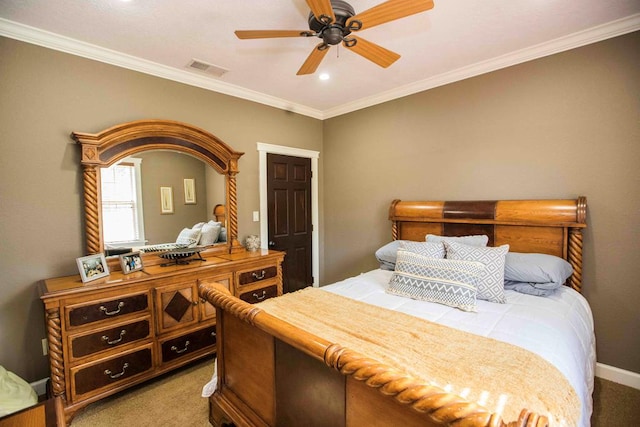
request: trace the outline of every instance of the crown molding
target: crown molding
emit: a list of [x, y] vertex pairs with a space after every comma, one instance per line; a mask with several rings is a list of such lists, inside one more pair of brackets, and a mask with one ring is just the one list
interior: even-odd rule
[[327, 119], [424, 91], [504, 68], [594, 43], [640, 30], [640, 14], [636, 14], [572, 34], [524, 49], [444, 73], [410, 84], [333, 108], [323, 112], [323, 119]]
[[544, 43], [454, 70], [413, 83], [323, 111], [227, 83], [167, 66], [42, 30], [0, 18], [0, 35], [59, 51], [186, 84], [322, 120], [338, 116], [465, 79], [604, 40], [640, 30], [640, 13], [623, 18]]
[[200, 76], [187, 71], [174, 68], [105, 48], [53, 33], [0, 18], [0, 35], [59, 51], [151, 75], [251, 101], [318, 119], [322, 119], [322, 112], [312, 108], [228, 83], [214, 80], [210, 77]]

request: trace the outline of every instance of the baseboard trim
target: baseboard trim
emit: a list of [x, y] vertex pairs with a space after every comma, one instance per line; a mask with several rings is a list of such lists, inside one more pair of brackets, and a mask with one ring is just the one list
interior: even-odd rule
[[30, 384], [38, 396], [41, 396], [46, 395], [47, 391], [47, 383], [49, 379], [48, 376], [47, 378], [41, 379], [31, 383]]
[[630, 387], [640, 390], [640, 374], [600, 363], [596, 363], [595, 376]]

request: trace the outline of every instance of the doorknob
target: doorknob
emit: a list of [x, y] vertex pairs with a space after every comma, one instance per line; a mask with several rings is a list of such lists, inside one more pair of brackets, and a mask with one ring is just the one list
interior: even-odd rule
[[268, 244], [269, 247], [275, 247], [276, 245], [277, 244], [273, 241], [269, 241]]

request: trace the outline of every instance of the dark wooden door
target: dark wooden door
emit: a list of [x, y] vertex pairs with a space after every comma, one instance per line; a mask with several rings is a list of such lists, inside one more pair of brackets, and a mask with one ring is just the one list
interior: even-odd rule
[[267, 158], [267, 187], [269, 248], [286, 252], [283, 264], [283, 292], [293, 292], [313, 284], [312, 271], [312, 232], [311, 209], [311, 160], [307, 158], [301, 158], [268, 153]]

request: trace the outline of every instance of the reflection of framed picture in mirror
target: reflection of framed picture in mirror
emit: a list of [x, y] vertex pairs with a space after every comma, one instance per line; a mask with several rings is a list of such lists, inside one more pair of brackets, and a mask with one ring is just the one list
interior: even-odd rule
[[127, 274], [136, 271], [143, 270], [143, 262], [141, 257], [140, 252], [129, 252], [131, 253], [121, 254], [119, 257], [121, 267], [124, 274]]
[[172, 187], [160, 187], [161, 205], [161, 214], [174, 214], [173, 198], [173, 194]]
[[195, 181], [195, 179], [184, 179], [184, 200], [185, 204], [196, 204]]
[[103, 253], [96, 254], [82, 257], [76, 259], [78, 267], [83, 283], [98, 279], [109, 275], [109, 272], [105, 257]]

